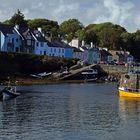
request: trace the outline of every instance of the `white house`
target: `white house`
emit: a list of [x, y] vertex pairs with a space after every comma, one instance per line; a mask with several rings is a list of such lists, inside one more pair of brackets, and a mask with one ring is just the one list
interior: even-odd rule
[[68, 44], [71, 46], [78, 48], [81, 46], [81, 41], [80, 43], [79, 39], [74, 39]]

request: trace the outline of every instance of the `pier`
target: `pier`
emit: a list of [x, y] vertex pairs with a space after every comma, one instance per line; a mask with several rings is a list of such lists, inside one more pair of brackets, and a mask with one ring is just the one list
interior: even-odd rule
[[87, 66], [82, 65], [84, 66], [78, 67], [76, 69], [76, 65], [74, 69], [74, 66], [72, 70], [71, 68], [68, 73], [64, 74], [61, 74], [57, 77], [59, 77], [59, 80], [68, 80], [78, 75], [83, 71], [93, 68], [94, 70], [94, 68], [98, 69], [98, 72], [99, 70], [101, 75], [104, 73], [106, 73], [106, 75], [112, 75], [118, 78], [122, 75], [122, 74], [127, 73], [128, 69], [129, 68], [127, 68], [123, 65], [110, 65], [102, 64], [98, 65], [96, 64], [92, 64]]

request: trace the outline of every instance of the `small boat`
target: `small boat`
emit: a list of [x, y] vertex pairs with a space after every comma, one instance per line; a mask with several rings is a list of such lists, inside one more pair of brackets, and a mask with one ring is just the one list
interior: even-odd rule
[[95, 82], [97, 79], [98, 71], [93, 69], [90, 69], [86, 70], [82, 72], [81, 71], [81, 75], [85, 82]]
[[45, 72], [41, 73], [35, 74], [30, 74], [31, 77], [42, 79], [44, 77], [46, 77], [52, 75], [52, 72], [47, 73]]
[[20, 95], [21, 94], [16, 91], [16, 87], [9, 86], [11, 87], [5, 87], [0, 93], [0, 100], [7, 100], [13, 98], [14, 98]]
[[135, 65], [131, 68], [130, 69], [128, 73], [121, 76], [120, 82], [119, 85], [119, 94], [120, 96], [131, 97], [140, 97], [140, 65], [136, 64], [138, 65]]

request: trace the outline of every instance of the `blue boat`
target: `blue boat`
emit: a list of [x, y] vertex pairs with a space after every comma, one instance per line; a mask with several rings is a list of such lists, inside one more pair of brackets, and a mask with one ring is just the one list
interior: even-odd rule
[[0, 100], [7, 100], [13, 98], [15, 98], [21, 94], [16, 91], [16, 87], [10, 87], [12, 86], [9, 87], [5, 87], [0, 93]]

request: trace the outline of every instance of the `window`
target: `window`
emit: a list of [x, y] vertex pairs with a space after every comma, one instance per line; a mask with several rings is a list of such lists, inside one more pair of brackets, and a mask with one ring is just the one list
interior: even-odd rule
[[36, 42], [36, 46], [39, 46], [39, 44], [40, 43]]
[[45, 46], [44, 45], [43, 41], [42, 43], [41, 41], [41, 47]]
[[18, 52], [19, 52], [19, 48], [17, 46], [15, 51]]
[[64, 53], [64, 49], [62, 49], [62, 53]]
[[46, 51], [44, 51], [44, 55], [46, 55]]
[[56, 48], [55, 47], [54, 52], [56, 52]]
[[18, 42], [18, 38], [17, 37], [16, 42]]
[[12, 38], [12, 43], [14, 43], [14, 38]]
[[59, 52], [60, 54], [61, 50], [59, 47]]
[[51, 51], [52, 53], [52, 49], [51, 47]]
[[42, 55], [42, 51], [40, 51], [40, 55]]
[[31, 45], [31, 40], [27, 40], [27, 45], [31, 46], [29, 45]]

